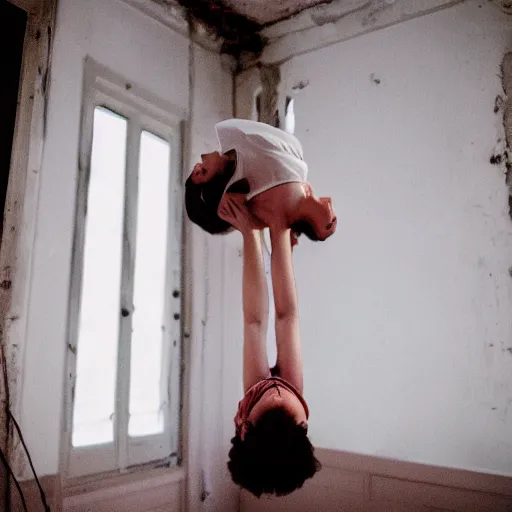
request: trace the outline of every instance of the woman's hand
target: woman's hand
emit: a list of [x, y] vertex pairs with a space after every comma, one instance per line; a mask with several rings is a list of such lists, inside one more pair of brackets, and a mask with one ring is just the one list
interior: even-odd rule
[[[247, 234], [255, 230], [262, 230], [267, 226], [254, 216], [250, 212], [247, 206], [246, 198], [245, 194], [233, 193], [225, 193], [219, 205], [218, 210], [219, 217], [226, 221], [243, 234]], [[290, 242], [292, 249], [298, 245], [299, 241], [299, 235], [290, 229]], [[277, 228], [272, 226], [271, 229]]]
[[251, 231], [264, 229], [265, 225], [252, 215], [248, 209], [245, 194], [229, 193], [225, 193], [218, 207], [218, 216], [232, 225], [232, 226], [243, 234], [246, 234]]

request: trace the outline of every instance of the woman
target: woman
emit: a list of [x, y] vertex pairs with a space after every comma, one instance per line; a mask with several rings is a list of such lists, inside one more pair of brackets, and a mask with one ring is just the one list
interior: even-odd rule
[[220, 234], [228, 232], [233, 228], [232, 220], [223, 205], [232, 193], [243, 193], [250, 212], [263, 226], [269, 226], [276, 217], [282, 218], [284, 224], [291, 229], [293, 244], [302, 232], [312, 240], [323, 241], [335, 232], [337, 222], [330, 198], [315, 196], [310, 185], [306, 182], [308, 169], [303, 157], [301, 144], [295, 136], [263, 123], [237, 119], [232, 119], [216, 124], [216, 130], [222, 151], [201, 155], [201, 162], [197, 163], [186, 183], [185, 201], [188, 217], [210, 234]]
[[267, 286], [264, 268], [260, 231], [255, 228], [259, 225], [248, 210], [244, 195], [231, 194], [224, 206], [226, 216], [230, 218], [233, 226], [242, 233], [244, 242], [243, 287], [244, 340], [243, 357], [243, 378], [245, 395], [240, 403], [235, 420], [236, 434], [232, 441], [228, 466], [234, 481], [259, 497], [264, 493], [285, 495], [300, 487], [320, 469], [320, 465], [314, 456], [314, 449], [307, 436], [308, 407], [303, 397], [303, 380], [297, 297], [293, 272], [289, 227], [283, 218], [277, 217], [269, 224], [272, 245], [271, 268], [275, 307], [275, 325], [277, 349], [277, 363], [275, 369], [270, 369], [266, 352], [266, 335], [269, 311]]

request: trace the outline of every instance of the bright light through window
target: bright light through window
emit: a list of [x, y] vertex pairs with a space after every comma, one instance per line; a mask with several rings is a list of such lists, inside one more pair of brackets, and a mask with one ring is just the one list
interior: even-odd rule
[[290, 97], [287, 97], [286, 107], [285, 112], [285, 126], [284, 130], [289, 133], [294, 134], [295, 130], [295, 120], [294, 103], [294, 99]]
[[167, 368], [163, 367], [164, 340], [167, 258], [169, 202], [170, 147], [167, 142], [144, 130], [141, 135], [139, 173], [134, 288], [134, 310], [132, 327], [129, 419], [129, 435], [133, 437], [162, 433], [164, 429], [163, 407], [168, 399], [167, 394]]
[[118, 348], [124, 193], [127, 123], [125, 119], [104, 108], [97, 107], [94, 112], [93, 139], [85, 227], [84, 254], [78, 339], [76, 391], [74, 405], [72, 446], [96, 445], [113, 441], [117, 358]]

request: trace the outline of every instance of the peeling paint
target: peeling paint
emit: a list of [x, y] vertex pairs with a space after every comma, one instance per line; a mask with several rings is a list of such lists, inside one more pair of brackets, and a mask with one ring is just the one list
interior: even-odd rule
[[373, 2], [373, 0], [355, 0], [355, 1], [344, 3], [326, 4], [316, 7], [311, 13], [311, 18], [316, 25], [322, 26], [328, 23], [334, 23], [344, 17], [370, 6]]
[[505, 150], [503, 154], [497, 153], [499, 154], [493, 154], [490, 158], [490, 160], [489, 160], [492, 165], [500, 165], [507, 157], [507, 153]]
[[232, 55], [238, 59], [242, 53], [246, 52], [256, 54], [260, 54], [264, 45], [264, 40], [260, 33], [260, 24], [243, 16], [224, 4], [222, 0], [179, 0], [179, 4], [186, 9], [192, 18], [198, 23], [213, 34], [224, 40], [220, 53], [226, 53]]
[[368, 14], [362, 19], [361, 24], [364, 27], [370, 27], [376, 24], [379, 16], [383, 11], [392, 7], [392, 3], [389, 3], [385, 0], [378, 0]]
[[277, 127], [280, 125], [279, 118], [278, 104], [279, 92], [278, 90], [281, 79], [280, 67], [275, 65], [260, 65], [260, 76], [262, 88], [260, 96], [260, 121]]
[[508, 14], [512, 14], [512, 0], [490, 0], [495, 4], [504, 12]]
[[[506, 97], [505, 101], [501, 102], [498, 108], [498, 112], [503, 107], [503, 124], [505, 132], [505, 142], [506, 148], [502, 155], [502, 160], [505, 166], [505, 178], [509, 193], [509, 214], [512, 220], [512, 150], [511, 152], [512, 144], [512, 51], [505, 54], [502, 63], [501, 70], [502, 84]], [[494, 106], [496, 110], [497, 102]]]
[[[297, 15], [302, 11], [306, 9], [311, 8], [319, 4], [329, 3], [333, 0], [281, 0], [277, 1], [271, 0], [224, 0], [226, 4], [233, 8], [246, 17], [266, 26], [278, 22], [289, 19]], [[349, 4], [352, 0], [344, 0]]]
[[504, 102], [504, 100], [502, 96], [501, 95], [497, 95], [495, 99], [494, 113], [497, 114], [503, 106]]
[[296, 91], [297, 90], [301, 90], [309, 86], [309, 80], [301, 80], [297, 82], [292, 86], [292, 90]]
[[371, 73], [369, 79], [370, 77], [370, 81], [375, 85], [380, 85], [381, 83], [381, 79], [377, 77], [376, 77], [374, 73]]

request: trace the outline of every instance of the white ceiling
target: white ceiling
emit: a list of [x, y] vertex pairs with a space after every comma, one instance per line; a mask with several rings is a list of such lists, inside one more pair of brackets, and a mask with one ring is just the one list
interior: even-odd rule
[[331, 0], [223, 0], [224, 4], [230, 7], [236, 12], [261, 24], [268, 24], [291, 16], [309, 7], [319, 4], [328, 2]]

